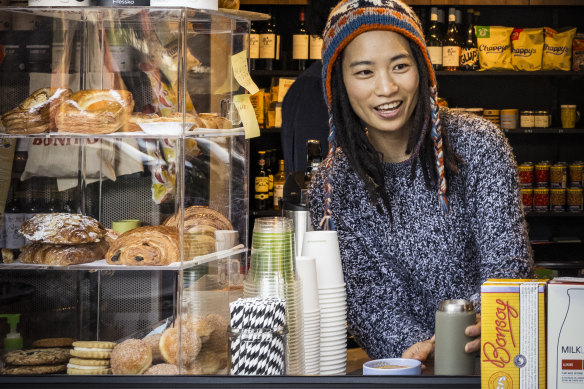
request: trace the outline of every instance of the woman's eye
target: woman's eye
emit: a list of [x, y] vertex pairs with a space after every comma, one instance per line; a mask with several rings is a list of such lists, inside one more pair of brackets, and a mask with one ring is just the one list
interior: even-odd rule
[[403, 70], [407, 69], [410, 65], [407, 63], [400, 63], [402, 64], [397, 64], [394, 68], [394, 69], [400, 71], [398, 70]]
[[368, 75], [372, 73], [370, 70], [366, 69], [362, 70], [360, 70], [355, 73], [356, 75], [363, 76]]

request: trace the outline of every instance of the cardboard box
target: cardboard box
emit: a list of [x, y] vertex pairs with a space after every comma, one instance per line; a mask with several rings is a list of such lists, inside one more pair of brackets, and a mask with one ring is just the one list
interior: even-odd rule
[[486, 389], [524, 389], [546, 388], [545, 296], [547, 280], [539, 279], [490, 279], [481, 286], [481, 320], [482, 324], [481, 345], [481, 388]]
[[548, 370], [548, 389], [569, 389], [584, 388], [584, 278], [569, 278], [554, 278], [548, 285]]

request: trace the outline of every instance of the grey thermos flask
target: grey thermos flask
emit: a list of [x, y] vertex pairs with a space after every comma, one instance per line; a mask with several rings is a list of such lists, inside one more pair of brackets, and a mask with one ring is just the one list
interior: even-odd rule
[[474, 353], [465, 353], [465, 347], [466, 343], [474, 339], [465, 335], [465, 328], [476, 323], [476, 316], [473, 305], [470, 301], [459, 299], [453, 300], [445, 300], [440, 302], [436, 313], [435, 330], [435, 350], [434, 373], [437, 375], [472, 375], [474, 371], [475, 359]]

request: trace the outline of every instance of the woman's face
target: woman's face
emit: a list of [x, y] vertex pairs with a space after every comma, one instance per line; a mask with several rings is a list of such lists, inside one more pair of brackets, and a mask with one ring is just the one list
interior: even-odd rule
[[418, 100], [419, 75], [417, 66], [407, 40], [399, 34], [391, 31], [375, 30], [362, 33], [352, 40], [343, 51], [342, 64], [343, 79], [352, 108], [367, 128], [369, 132], [373, 131], [388, 132], [400, 132], [409, 131], [409, 123]]

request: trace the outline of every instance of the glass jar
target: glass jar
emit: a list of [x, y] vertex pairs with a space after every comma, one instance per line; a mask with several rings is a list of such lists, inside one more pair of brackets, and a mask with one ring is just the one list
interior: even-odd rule
[[531, 110], [524, 110], [520, 111], [520, 127], [523, 128], [531, 128], [535, 127], [535, 112]]
[[545, 110], [539, 110], [534, 112], [534, 127], [539, 128], [548, 128], [549, 126], [549, 111]]

